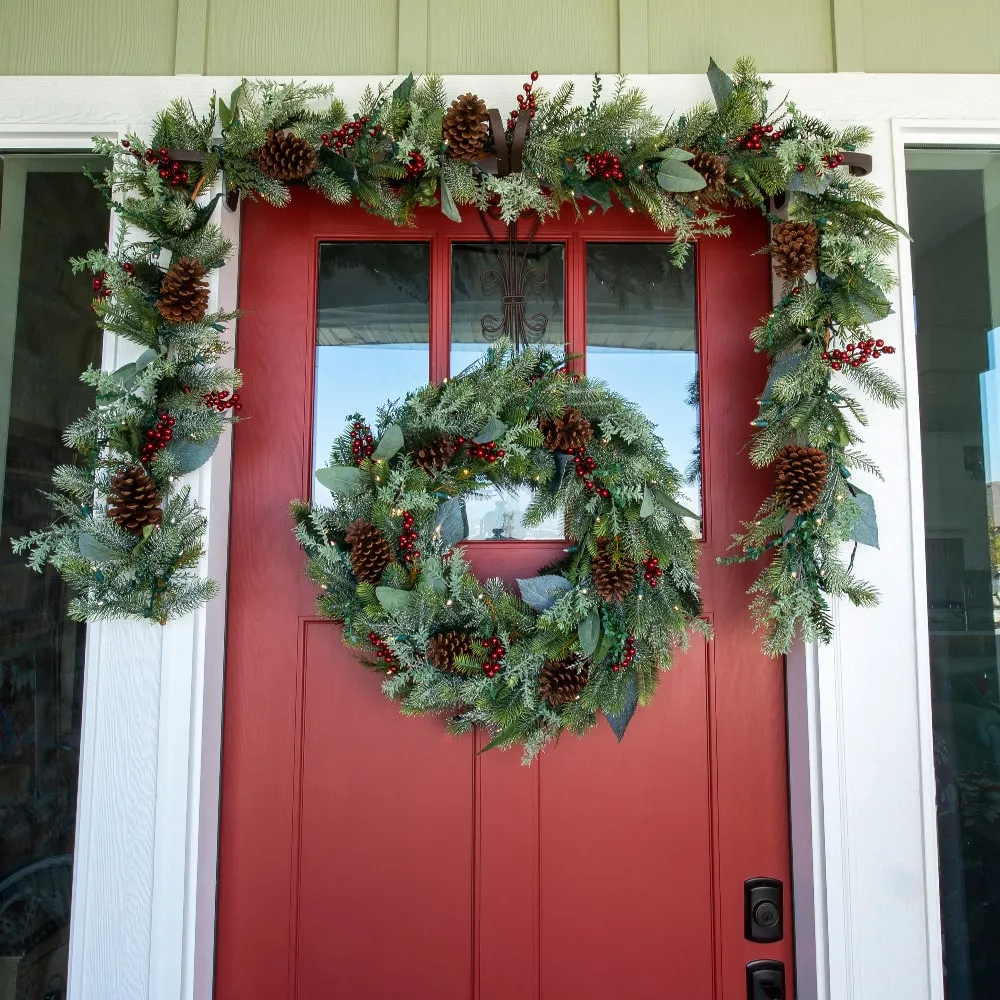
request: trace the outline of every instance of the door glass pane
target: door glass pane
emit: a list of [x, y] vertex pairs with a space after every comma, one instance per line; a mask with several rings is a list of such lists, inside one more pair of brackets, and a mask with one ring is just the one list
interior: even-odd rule
[[907, 150], [907, 182], [915, 301], [926, 544], [927, 580], [943, 944], [948, 1000], [992, 1000], [1000, 995], [1000, 683], [996, 638], [1000, 617], [1000, 417], [997, 367], [1000, 348], [1000, 152], [969, 149]]
[[[374, 429], [378, 409], [389, 400], [397, 400], [429, 380], [429, 243], [323, 243], [320, 248], [317, 313], [313, 459], [314, 468], [325, 468], [334, 439], [343, 431], [348, 416], [360, 412]], [[331, 498], [329, 492], [313, 479], [313, 501], [326, 504]]]
[[[479, 359], [499, 334], [489, 332], [503, 317], [502, 297], [504, 280], [517, 285], [516, 272], [519, 268], [524, 279], [519, 283], [526, 297], [525, 312], [528, 342], [548, 347], [560, 355], [565, 344], [564, 301], [564, 245], [559, 243], [520, 244], [517, 262], [512, 267], [506, 255], [508, 245], [503, 241], [495, 247], [490, 244], [457, 244], [452, 247], [450, 372], [455, 375]], [[531, 497], [529, 489], [502, 493], [495, 488], [466, 500], [469, 524], [469, 538], [473, 540], [496, 540], [508, 538], [553, 539], [563, 538], [564, 530], [561, 516], [553, 516], [534, 526], [523, 525], [522, 515]]]
[[85, 626], [67, 619], [68, 593], [51, 567], [37, 575], [11, 550], [11, 539], [48, 526], [53, 513], [43, 494], [55, 465], [72, 463], [75, 455], [62, 444], [62, 429], [91, 406], [94, 394], [77, 377], [88, 364], [100, 364], [101, 335], [90, 310], [92, 291], [89, 276], [73, 277], [67, 260], [107, 241], [110, 219], [103, 197], [82, 174], [82, 157], [0, 157], [0, 487], [3, 502], [0, 532], [0, 1000], [40, 1000], [47, 995], [64, 997], [68, 950], [71, 874], [74, 843], [83, 684]]
[[587, 374], [605, 380], [611, 388], [639, 406], [651, 418], [664, 442], [670, 462], [686, 479], [680, 501], [699, 517], [691, 520], [691, 528], [700, 534], [701, 494], [701, 462], [695, 267], [693, 249], [683, 269], [675, 267], [670, 260], [670, 243], [587, 243]]

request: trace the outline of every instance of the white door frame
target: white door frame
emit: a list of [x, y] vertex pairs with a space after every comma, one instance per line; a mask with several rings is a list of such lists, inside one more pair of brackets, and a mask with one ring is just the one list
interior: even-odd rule
[[[879, 335], [902, 348], [892, 362], [908, 393], [907, 406], [893, 413], [871, 412], [870, 451], [887, 476], [871, 487], [879, 507], [882, 548], [858, 551], [858, 569], [883, 592], [880, 610], [836, 606], [838, 634], [832, 647], [802, 647], [789, 658], [789, 732], [798, 996], [803, 1000], [942, 1000], [936, 837], [915, 349], [908, 247], [896, 255], [901, 279], [893, 316], [879, 324]], [[212, 991], [225, 613], [225, 590], [205, 610], [165, 627], [113, 622], [89, 627], [73, 897], [69, 1000], [128, 997], [132, 1000], [209, 1000]], [[773, 76], [776, 96], [789, 92], [798, 105], [831, 122], [869, 124], [875, 131], [873, 179], [886, 190], [886, 211], [906, 222], [903, 146], [915, 142], [1000, 146], [1000, 76], [813, 74]], [[214, 90], [226, 94], [239, 82], [233, 78], [176, 77], [124, 78], [0, 77], [0, 150], [89, 150], [91, 135], [147, 134], [152, 116], [173, 97], [188, 97], [199, 107]], [[192, 477], [193, 491], [210, 516], [206, 571], [225, 586], [228, 544], [230, 436], [226, 434], [211, 462]], [[634, 76], [664, 115], [711, 96], [701, 76]], [[515, 77], [450, 77], [448, 91], [474, 90], [501, 107], [521, 86]], [[219, 276], [213, 295], [222, 308], [235, 305], [238, 260]], [[348, 104], [357, 99], [367, 79], [328, 78]], [[128, 360], [132, 347], [107, 337], [104, 358], [110, 367]], [[230, 236], [238, 237], [238, 216], [222, 216]], [[590, 78], [575, 77], [584, 95]]]

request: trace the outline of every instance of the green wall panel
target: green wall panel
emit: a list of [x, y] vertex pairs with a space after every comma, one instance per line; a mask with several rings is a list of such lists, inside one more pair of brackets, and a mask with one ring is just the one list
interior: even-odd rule
[[0, 0], [0, 75], [157, 75], [173, 73], [178, 0]]
[[206, 52], [206, 65], [208, 74], [285, 75], [384, 75], [394, 73], [396, 68], [398, 8], [397, 0], [226, 0], [208, 0], [208, 34]]
[[831, 0], [755, 0], [736, 3], [731, 0], [702, 0], [679, 7], [675, 4], [648, 0], [649, 73], [702, 73], [711, 57], [727, 68], [740, 55], [752, 55], [763, 72], [821, 72], [834, 70], [831, 16]]
[[528, 74], [534, 69], [546, 73], [585, 73], [618, 71], [618, 0], [557, 0], [543, 4], [533, 0], [429, 0], [427, 70], [443, 73]]
[[962, 0], [958, 2], [931, 2], [927, 0], [863, 0], [866, 69], [871, 72], [909, 72], [1000, 73], [1000, 0]]

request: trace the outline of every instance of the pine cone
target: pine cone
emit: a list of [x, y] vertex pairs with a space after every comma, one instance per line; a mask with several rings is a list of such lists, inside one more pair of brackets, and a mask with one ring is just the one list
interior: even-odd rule
[[479, 159], [485, 149], [488, 133], [488, 112], [485, 102], [473, 93], [467, 93], [454, 100], [445, 115], [443, 125], [443, 137], [448, 145], [448, 157], [467, 162], [473, 162]]
[[569, 406], [565, 409], [561, 417], [552, 418], [544, 415], [539, 421], [539, 427], [543, 434], [545, 448], [551, 451], [560, 451], [573, 452], [586, 446], [593, 436], [593, 430], [590, 423], [577, 408]]
[[301, 180], [313, 173], [317, 165], [317, 158], [315, 150], [306, 140], [281, 130], [269, 130], [264, 144], [254, 154], [260, 169], [266, 176], [280, 181]]
[[711, 199], [723, 193], [726, 188], [726, 163], [723, 158], [715, 154], [698, 149], [692, 149], [692, 158], [688, 163], [690, 167], [699, 173], [706, 180], [706, 187], [700, 191], [696, 192], [697, 195], [707, 199]]
[[161, 498], [152, 479], [140, 465], [125, 468], [112, 477], [108, 497], [108, 516], [126, 531], [140, 535], [146, 525], [158, 525], [162, 523], [163, 512], [160, 506]]
[[591, 561], [591, 573], [598, 596], [607, 601], [620, 602], [632, 591], [635, 581], [636, 563], [630, 558], [617, 550], [618, 546], [612, 544], [612, 539], [604, 538], [597, 541], [598, 552]]
[[427, 652], [427, 658], [431, 664], [440, 670], [448, 672], [456, 672], [455, 665], [456, 658], [461, 655], [466, 655], [472, 652], [472, 641], [469, 633], [456, 631], [448, 631], [429, 638]]
[[828, 469], [827, 456], [822, 450], [808, 446], [788, 445], [780, 452], [775, 464], [775, 491], [783, 504], [793, 513], [802, 514], [814, 508], [819, 499], [826, 481]]
[[181, 257], [172, 263], [162, 280], [156, 306], [161, 315], [170, 322], [178, 324], [200, 322], [208, 311], [209, 289], [205, 276], [205, 269], [199, 260], [195, 258]]
[[453, 437], [446, 435], [442, 435], [436, 439], [429, 441], [415, 449], [412, 453], [414, 462], [429, 474], [444, 469], [452, 460], [458, 449], [457, 443]]
[[581, 662], [571, 657], [562, 660], [545, 662], [539, 675], [538, 688], [539, 698], [554, 707], [576, 700], [587, 684], [589, 671]]
[[815, 225], [811, 223], [791, 222], [782, 222], [775, 226], [772, 232], [772, 241], [769, 247], [775, 272], [780, 278], [791, 281], [795, 281], [802, 277], [816, 265], [819, 234]]
[[378, 583], [387, 565], [391, 562], [393, 557], [391, 547], [380, 531], [374, 524], [359, 518], [351, 523], [346, 530], [345, 539], [350, 549], [350, 558], [353, 571], [359, 582]]

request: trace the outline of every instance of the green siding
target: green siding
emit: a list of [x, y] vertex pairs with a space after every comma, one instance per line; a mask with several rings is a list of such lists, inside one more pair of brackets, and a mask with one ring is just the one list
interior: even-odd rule
[[726, 66], [739, 54], [752, 54], [764, 73], [848, 71], [891, 72], [1000, 72], [1000, 0], [760, 0], [707, 0], [681, 5], [672, 0], [559, 0], [546, 4], [531, 0], [0, 0], [0, 75], [167, 75], [175, 73], [386, 76], [406, 70], [467, 74], [581, 73], [618, 71], [668, 73], [703, 72], [710, 54]]

